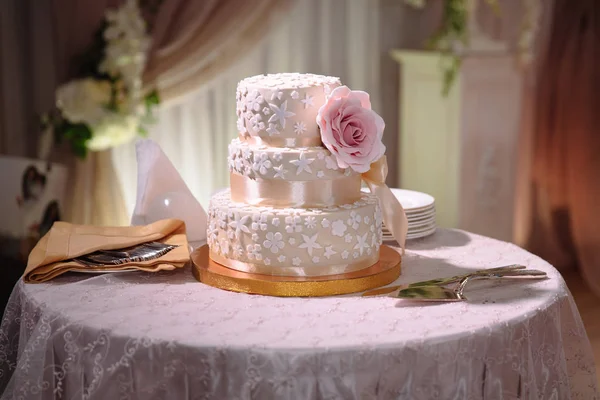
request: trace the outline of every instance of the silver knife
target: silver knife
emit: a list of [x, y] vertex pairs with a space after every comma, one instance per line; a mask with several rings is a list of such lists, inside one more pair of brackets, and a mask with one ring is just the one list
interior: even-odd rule
[[457, 282], [469, 276], [476, 275], [488, 274], [496, 272], [518, 270], [522, 270], [526, 268], [526, 266], [515, 264], [501, 267], [479, 270], [464, 274], [446, 278], [441, 278], [407, 284], [391, 286], [372, 290], [363, 293], [362, 297], [374, 296], [386, 294], [399, 290], [412, 287], [427, 286], [437, 285], [439, 286]]
[[487, 275], [473, 275], [462, 280], [460, 285], [454, 288], [444, 287], [438, 285], [418, 286], [406, 288], [399, 290], [397, 297], [403, 299], [418, 301], [431, 301], [440, 302], [455, 301], [463, 301], [467, 299], [463, 293], [464, 288], [469, 279], [473, 279], [484, 278], [484, 279], [508, 277], [521, 277], [531, 279], [545, 279], [547, 276], [546, 272], [538, 270], [533, 270], [525, 269], [492, 273]]

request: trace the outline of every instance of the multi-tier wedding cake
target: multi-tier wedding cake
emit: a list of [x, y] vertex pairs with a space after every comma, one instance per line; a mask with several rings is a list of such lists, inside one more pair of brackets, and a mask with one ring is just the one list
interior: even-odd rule
[[[211, 260], [232, 269], [252, 273], [285, 276], [319, 276], [340, 274], [367, 268], [378, 262], [382, 235], [382, 221], [384, 217], [375, 188], [385, 186], [381, 180], [386, 178], [385, 149], [381, 141], [384, 125], [382, 118], [372, 111], [368, 94], [343, 87], [338, 78], [310, 74], [285, 73], [250, 77], [241, 81], [237, 88], [237, 109], [239, 137], [233, 140], [229, 147], [230, 189], [218, 193], [211, 198], [208, 214], [208, 242]], [[360, 192], [363, 179], [375, 194]], [[373, 166], [378, 164], [379, 173], [373, 174]]]

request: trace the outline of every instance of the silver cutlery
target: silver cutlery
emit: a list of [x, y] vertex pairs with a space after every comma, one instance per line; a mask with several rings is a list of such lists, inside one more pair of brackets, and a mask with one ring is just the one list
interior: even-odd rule
[[421, 301], [447, 302], [454, 301], [463, 301], [468, 300], [464, 294], [464, 290], [468, 282], [477, 279], [483, 279], [511, 277], [521, 277], [529, 279], [543, 279], [547, 277], [546, 272], [537, 270], [529, 270], [516, 270], [491, 273], [486, 275], [471, 275], [463, 278], [455, 288], [450, 288], [438, 285], [418, 286], [407, 288], [399, 290], [397, 297], [400, 298]]
[[451, 277], [435, 279], [408, 284], [398, 285], [380, 288], [368, 291], [362, 294], [364, 297], [381, 295], [391, 293], [403, 289], [422, 286], [442, 285], [446, 285], [459, 282], [466, 277], [480, 275], [487, 275], [491, 273], [505, 271], [522, 270], [526, 268], [525, 266], [516, 264], [486, 269], [478, 270], [468, 273]]

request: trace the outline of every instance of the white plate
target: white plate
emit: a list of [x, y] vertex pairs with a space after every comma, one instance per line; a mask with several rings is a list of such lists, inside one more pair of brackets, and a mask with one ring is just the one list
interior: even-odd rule
[[407, 235], [407, 240], [417, 239], [420, 238], [428, 236], [436, 232], [437, 227], [434, 227], [429, 230], [425, 231], [415, 234], [411, 235]]
[[394, 188], [391, 189], [395, 196], [400, 202], [407, 213], [410, 213], [414, 211], [419, 210], [425, 209], [433, 207], [435, 200], [433, 197], [425, 193], [409, 190]]
[[[391, 191], [400, 202], [405, 210], [407, 214], [422, 212], [434, 207], [435, 199], [431, 195], [417, 191], [395, 188], [391, 188]], [[362, 188], [361, 190], [366, 193], [370, 193], [369, 188]]]

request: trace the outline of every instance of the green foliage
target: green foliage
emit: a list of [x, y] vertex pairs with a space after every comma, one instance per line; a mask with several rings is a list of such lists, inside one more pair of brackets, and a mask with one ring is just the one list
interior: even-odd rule
[[[469, 17], [468, 0], [445, 0], [442, 22], [441, 26], [434, 36], [427, 42], [427, 47], [442, 52], [443, 56], [442, 62], [443, 76], [443, 84], [442, 93], [444, 97], [448, 95], [459, 72], [462, 60], [460, 55], [456, 54], [454, 47], [460, 43], [466, 47], [469, 43], [468, 21]], [[500, 15], [500, 8], [497, 0], [484, 0], [490, 6], [496, 15]]]

